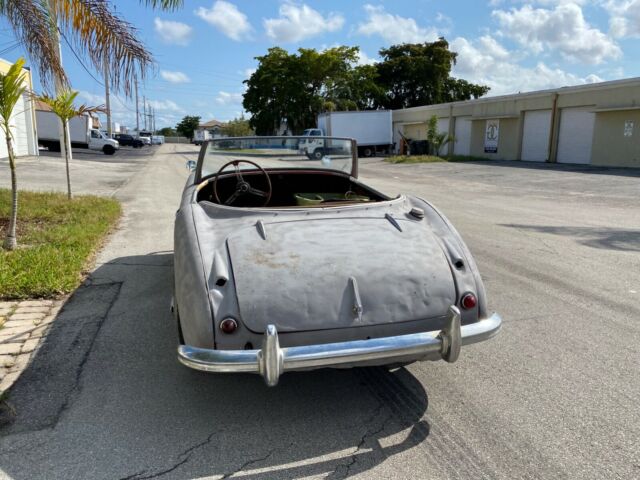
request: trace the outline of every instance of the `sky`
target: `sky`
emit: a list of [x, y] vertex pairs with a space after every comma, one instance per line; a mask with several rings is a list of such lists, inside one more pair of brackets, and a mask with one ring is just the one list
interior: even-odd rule
[[[176, 12], [165, 12], [145, 7], [135, 0], [114, 0], [116, 11], [136, 28], [140, 37], [156, 59], [155, 67], [139, 90], [141, 109], [143, 95], [156, 110], [156, 127], [174, 126], [184, 115], [199, 115], [205, 121], [216, 119], [225, 121], [242, 115], [243, 82], [257, 66], [256, 56], [264, 55], [270, 47], [279, 46], [293, 53], [300, 47], [322, 49], [340, 45], [360, 46], [360, 63], [375, 63], [380, 49], [397, 43], [433, 41], [443, 35], [450, 43], [450, 48], [459, 54], [452, 76], [491, 86], [491, 96], [640, 76], [640, 0], [408, 0], [376, 1], [330, 0], [301, 2], [288, 0], [185, 0], [185, 5]], [[104, 89], [100, 73], [89, 74], [69, 49], [63, 46], [63, 62], [81, 102], [93, 105], [104, 103]], [[113, 120], [129, 127], [135, 126], [135, 102], [120, 93], [112, 97]], [[0, 57], [12, 61], [25, 54], [15, 43], [5, 21], [0, 20]]]

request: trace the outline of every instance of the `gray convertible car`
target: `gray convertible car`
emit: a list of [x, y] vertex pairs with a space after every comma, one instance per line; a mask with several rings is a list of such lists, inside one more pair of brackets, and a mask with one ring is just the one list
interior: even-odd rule
[[175, 222], [174, 295], [172, 306], [179, 334], [178, 360], [187, 366], [198, 370], [220, 373], [247, 372], [261, 374], [268, 385], [274, 386], [283, 372], [327, 367], [398, 366], [425, 360], [457, 361], [462, 346], [494, 337], [501, 325], [501, 318], [488, 310], [485, 291], [476, 264], [460, 235], [442, 213], [424, 199], [406, 195], [390, 198], [358, 180], [357, 147], [352, 139], [324, 138], [321, 157], [309, 159], [297, 137], [218, 138], [204, 143], [185, 188]]

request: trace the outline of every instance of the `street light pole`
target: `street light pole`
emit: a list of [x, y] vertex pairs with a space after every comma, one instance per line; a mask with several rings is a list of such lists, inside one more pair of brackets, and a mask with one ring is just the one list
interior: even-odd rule
[[109, 85], [110, 81], [109, 79], [108, 64], [105, 58], [104, 67], [104, 71], [105, 93], [106, 106], [107, 124], [107, 134], [109, 138], [112, 138], [112, 123], [110, 103], [110, 89]]
[[[68, 122], [61, 119], [59, 119], [59, 141], [61, 154], [61, 158], [66, 158], [66, 152], [71, 150], [71, 141], [69, 131]], [[56, 52], [59, 58], [59, 63], [62, 64], [62, 49], [59, 35], [57, 18], [51, 6], [50, 0], [47, 0], [47, 4], [49, 11], [53, 16], [52, 26], [54, 38], [58, 45], [57, 52]], [[61, 78], [57, 75], [55, 75], [55, 88], [56, 96], [60, 94], [65, 89]]]
[[138, 86], [137, 75], [135, 78], [135, 92], [136, 112], [136, 130], [139, 135], [139, 109], [138, 90]]

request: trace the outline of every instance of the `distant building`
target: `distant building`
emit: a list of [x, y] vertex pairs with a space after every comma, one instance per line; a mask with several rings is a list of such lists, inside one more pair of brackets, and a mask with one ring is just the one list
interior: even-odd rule
[[640, 167], [640, 78], [627, 79], [478, 99], [437, 105], [421, 106], [393, 111], [393, 130], [396, 147], [400, 146], [401, 136], [413, 140], [426, 140], [429, 119], [436, 115], [438, 132], [449, 134], [453, 139], [440, 153], [494, 159], [517, 160], [537, 162], [587, 164], [606, 166]]
[[[35, 110], [34, 102], [32, 102], [26, 93], [18, 101], [15, 107], [11, 121], [12, 130], [14, 142], [14, 151], [17, 156], [34, 155], [38, 155], [37, 131], [36, 127]], [[11, 66], [12, 62], [0, 59], [0, 72], [6, 74]], [[32, 90], [32, 76], [29, 68], [23, 68], [26, 73], [25, 81], [29, 90]], [[6, 143], [3, 139], [0, 143], [0, 157], [4, 158], [8, 157]]]
[[227, 123], [220, 121], [213, 119], [209, 121], [201, 124], [200, 124], [198, 128], [200, 130], [204, 130], [208, 131], [212, 138], [216, 138], [223, 137], [222, 130]]

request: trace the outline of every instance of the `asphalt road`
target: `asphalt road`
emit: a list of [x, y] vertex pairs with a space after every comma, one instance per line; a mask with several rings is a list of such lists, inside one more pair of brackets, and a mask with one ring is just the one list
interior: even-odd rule
[[[385, 193], [410, 192], [431, 200], [447, 214], [468, 242], [485, 280], [491, 308], [503, 314], [504, 328], [494, 340], [464, 348], [457, 364], [421, 363], [391, 373], [380, 369], [332, 370], [285, 374], [277, 387], [269, 390], [257, 376], [212, 376], [185, 369], [175, 359], [176, 332], [168, 308], [171, 286], [172, 219], [186, 174], [185, 159], [197, 156], [194, 146], [164, 145], [155, 156], [133, 157], [112, 185], [104, 179], [102, 161], [95, 163], [77, 189], [115, 194], [126, 206], [122, 225], [99, 256], [95, 271], [61, 311], [50, 335], [7, 399], [16, 411], [13, 421], [0, 429], [0, 476], [6, 478], [104, 478], [127, 479], [241, 478], [258, 479], [305, 478], [502, 478], [637, 478], [640, 474], [640, 336], [637, 329], [640, 310], [640, 171], [551, 167], [519, 163], [391, 165], [375, 160], [362, 161], [361, 176]], [[43, 188], [47, 177], [24, 165], [20, 173], [25, 188]]]

